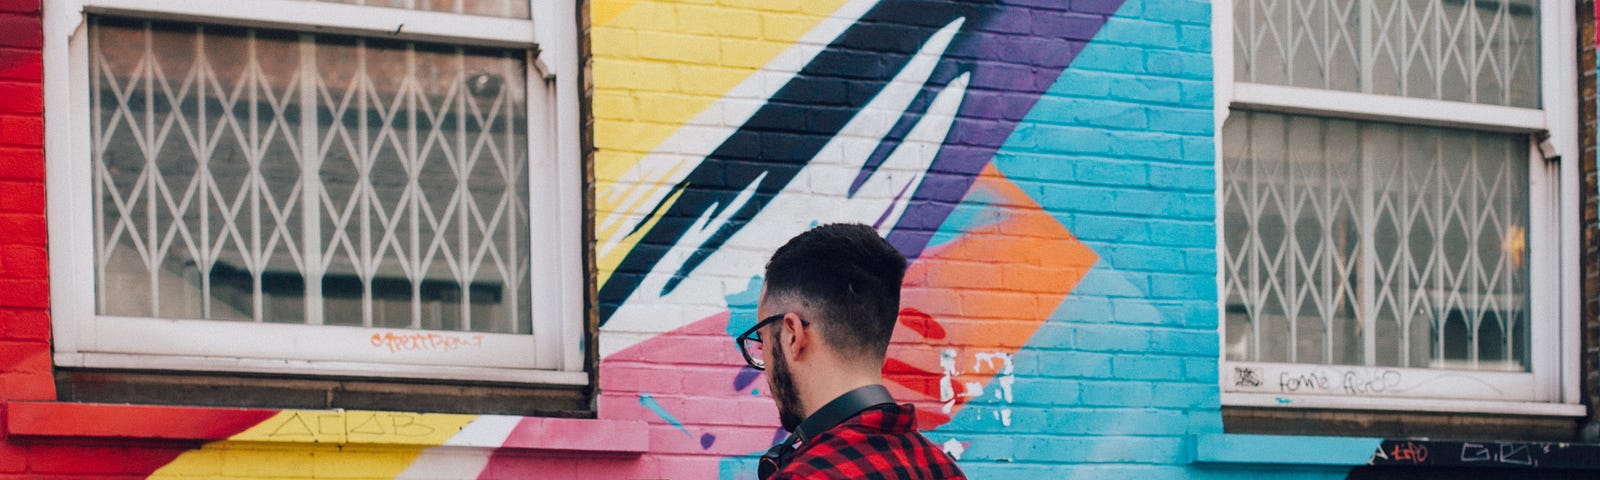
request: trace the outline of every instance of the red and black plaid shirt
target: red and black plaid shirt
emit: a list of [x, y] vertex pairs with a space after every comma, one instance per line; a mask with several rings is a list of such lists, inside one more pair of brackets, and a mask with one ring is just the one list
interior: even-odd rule
[[771, 479], [966, 479], [951, 457], [916, 430], [914, 406], [889, 404], [867, 410], [817, 435], [786, 457], [787, 463]]

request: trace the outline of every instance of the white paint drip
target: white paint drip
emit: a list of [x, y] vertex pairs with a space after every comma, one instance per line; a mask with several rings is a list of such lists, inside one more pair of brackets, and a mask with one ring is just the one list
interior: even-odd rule
[[[995, 370], [995, 360], [1000, 360], [1000, 367], [994, 379], [994, 384], [997, 388], [992, 390], [996, 399], [1003, 401], [1008, 405], [1014, 401], [1013, 388], [1015, 381], [1013, 355], [1006, 352], [974, 353], [974, 371]], [[993, 417], [1001, 422], [1003, 426], [1010, 428], [1012, 409], [1008, 406], [1002, 408], [994, 413]]]
[[951, 401], [955, 396], [953, 386], [954, 378], [957, 374], [955, 361], [956, 351], [952, 349], [945, 349], [941, 351], [940, 364], [943, 372], [940, 382], [940, 401]]
[[943, 451], [952, 457], [953, 459], [960, 460], [962, 455], [964, 454], [965, 448], [961, 442], [953, 438], [943, 443]]

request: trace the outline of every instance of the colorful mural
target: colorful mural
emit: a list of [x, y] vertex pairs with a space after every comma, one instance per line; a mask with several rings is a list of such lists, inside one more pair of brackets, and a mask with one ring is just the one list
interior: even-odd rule
[[[910, 259], [901, 320], [884, 374], [895, 396], [919, 404], [920, 424], [977, 478], [1004, 478], [1041, 465], [1083, 475], [1173, 475], [1188, 455], [1185, 434], [1218, 431], [1212, 246], [1208, 7], [1201, 1], [957, 2], [928, 0], [768, 1], [709, 6], [698, 2], [608, 0], [592, 4], [596, 219], [601, 331], [600, 421], [642, 422], [647, 447], [613, 454], [577, 454], [520, 437], [586, 437], [594, 425], [520, 417], [297, 410], [194, 413], [237, 428], [184, 435], [197, 446], [129, 451], [147, 471], [121, 473], [158, 478], [240, 477], [495, 478], [754, 478], [754, 457], [783, 436], [763, 381], [741, 361], [731, 337], [751, 324], [764, 258], [784, 240], [816, 224], [845, 221], [872, 224]], [[128, 431], [161, 431], [169, 421], [152, 417]]]
[[[48, 320], [0, 318], [0, 341], [31, 346], [0, 351], [0, 392], [11, 437], [0, 439], [0, 477], [143, 478], [755, 478], [755, 458], [784, 435], [761, 373], [746, 366], [732, 339], [752, 324], [765, 259], [779, 244], [813, 225], [842, 221], [871, 224], [910, 259], [900, 320], [884, 373], [896, 398], [918, 404], [919, 425], [975, 478], [1216, 478], [1278, 474], [1300, 478], [1345, 478], [1355, 465], [1408, 461], [1461, 444], [1401, 444], [1374, 438], [1280, 437], [1223, 434], [1218, 383], [1215, 193], [1210, 3], [1203, 0], [722, 0], [593, 0], [588, 3], [593, 86], [595, 243], [600, 327], [598, 420], [390, 412], [57, 405], [49, 377]], [[11, 23], [0, 23], [0, 87], [37, 74], [37, 43], [17, 48]], [[42, 196], [24, 221], [6, 211], [0, 242], [43, 243]], [[0, 106], [0, 147], [43, 148], [22, 134], [14, 111], [38, 117], [39, 106]], [[0, 304], [44, 317], [42, 252], [31, 293], [0, 287]], [[0, 252], [5, 282], [27, 265], [14, 249]], [[9, 161], [40, 174], [22, 176], [42, 189], [43, 156]], [[0, 11], [38, 12], [24, 2], [0, 0]], [[93, 447], [58, 441], [61, 436], [92, 437]], [[0, 210], [12, 208], [16, 195], [0, 189]], [[1520, 458], [1478, 445], [1496, 460]], [[1575, 454], [1543, 452], [1556, 462]]]

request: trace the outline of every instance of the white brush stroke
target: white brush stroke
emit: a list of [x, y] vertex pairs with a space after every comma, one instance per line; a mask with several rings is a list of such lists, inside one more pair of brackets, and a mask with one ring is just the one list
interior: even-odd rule
[[[678, 284], [672, 293], [661, 296], [664, 285], [701, 245], [704, 238], [722, 226], [727, 217], [710, 218], [709, 211], [669, 250], [602, 328], [599, 352], [602, 358], [652, 337], [727, 310], [726, 296], [746, 290], [752, 277], [760, 275], [766, 260], [778, 246], [815, 224], [846, 222], [873, 224], [887, 211], [891, 213], [880, 225], [880, 234], [886, 234], [898, 221], [912, 195], [925, 177], [951, 128], [956, 113], [963, 101], [971, 74], [963, 74], [945, 86], [906, 137], [852, 196], [848, 192], [860, 169], [924, 87], [965, 18], [955, 20], [933, 35], [892, 81], [827, 144], [765, 208]], [[748, 199], [753, 183], [732, 202], [736, 205]]]

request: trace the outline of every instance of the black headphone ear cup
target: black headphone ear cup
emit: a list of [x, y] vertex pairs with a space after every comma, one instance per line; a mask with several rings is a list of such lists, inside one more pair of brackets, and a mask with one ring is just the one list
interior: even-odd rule
[[760, 457], [758, 465], [758, 478], [762, 480], [769, 478], [779, 470], [780, 462], [781, 458], [790, 444], [788, 439], [771, 448]]

